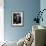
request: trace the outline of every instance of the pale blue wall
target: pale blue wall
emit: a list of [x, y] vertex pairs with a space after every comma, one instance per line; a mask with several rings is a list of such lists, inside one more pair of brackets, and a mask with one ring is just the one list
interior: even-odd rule
[[[42, 18], [43, 16], [43, 23], [41, 20], [40, 25], [41, 25], [46, 27], [46, 10], [43, 12]], [[46, 0], [41, 0], [40, 3], [40, 10], [43, 11], [41, 10], [46, 9], [46, 4]]]
[[[40, 0], [5, 0], [4, 3], [5, 1], [4, 6], [5, 4], [4, 11], [4, 21], [5, 19], [4, 23], [5, 21], [4, 25], [5, 29], [4, 28], [5, 32], [5, 35], [4, 33], [5, 37], [5, 40], [10, 41], [17, 41], [21, 38], [23, 37], [31, 30], [32, 26], [32, 21], [35, 16], [36, 18], [36, 14], [35, 13], [40, 10], [37, 9], [40, 9]], [[24, 27], [15, 27], [11, 26], [11, 21], [12, 11], [16, 11], [17, 10], [24, 11]]]

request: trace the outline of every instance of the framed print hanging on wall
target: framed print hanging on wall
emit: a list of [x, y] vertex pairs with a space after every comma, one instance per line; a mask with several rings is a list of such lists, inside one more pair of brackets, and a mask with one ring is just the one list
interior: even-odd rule
[[23, 26], [24, 20], [23, 18], [24, 16], [23, 12], [12, 12], [12, 25], [15, 26]]

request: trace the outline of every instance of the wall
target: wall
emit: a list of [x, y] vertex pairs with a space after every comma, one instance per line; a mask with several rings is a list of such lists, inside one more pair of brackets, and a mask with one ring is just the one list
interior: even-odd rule
[[[32, 22], [34, 18], [35, 16], [36, 18], [36, 14], [34, 14], [40, 10], [40, 0], [4, 0], [4, 32], [5, 40], [10, 41], [17, 41], [21, 38], [25, 36], [30, 30], [31, 32], [32, 24], [34, 22]], [[24, 26], [22, 27], [13, 27], [11, 23], [12, 10], [13, 11], [24, 11]]]
[[[43, 23], [41, 20], [40, 25], [41, 25], [46, 27], [46, 19], [45, 21], [46, 17], [46, 10], [43, 12], [42, 18], [43, 16]], [[46, 4], [46, 0], [40, 0], [40, 7], [41, 11], [44, 9], [46, 9]]]

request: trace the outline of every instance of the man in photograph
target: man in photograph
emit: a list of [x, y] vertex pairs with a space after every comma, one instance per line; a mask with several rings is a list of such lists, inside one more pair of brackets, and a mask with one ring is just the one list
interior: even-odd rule
[[21, 23], [21, 18], [20, 13], [14, 13], [13, 16], [14, 14], [13, 19], [13, 23], [16, 24], [14, 23], [19, 24]]

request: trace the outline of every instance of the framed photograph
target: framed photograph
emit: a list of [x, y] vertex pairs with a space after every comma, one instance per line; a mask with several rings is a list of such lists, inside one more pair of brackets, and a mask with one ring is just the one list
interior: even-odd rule
[[12, 12], [12, 25], [15, 26], [23, 26], [24, 21], [23, 18], [24, 14], [23, 16], [23, 12]]

